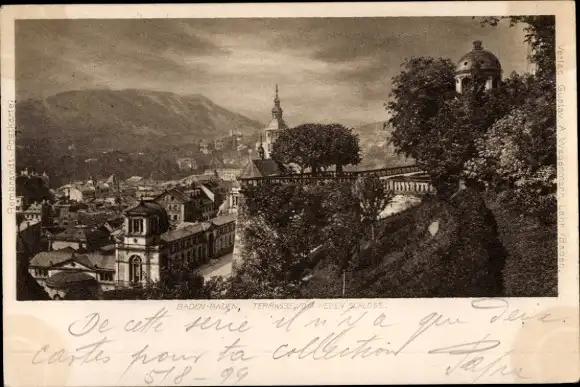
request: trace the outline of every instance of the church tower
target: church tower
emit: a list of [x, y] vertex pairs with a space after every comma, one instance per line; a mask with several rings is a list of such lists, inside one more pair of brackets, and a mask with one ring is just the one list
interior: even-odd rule
[[280, 134], [282, 130], [286, 129], [287, 126], [283, 118], [283, 110], [280, 102], [278, 85], [276, 84], [275, 92], [274, 105], [272, 109], [272, 118], [268, 126], [264, 129], [265, 135], [264, 154], [264, 158], [268, 159], [271, 158], [271, 153], [273, 149], [273, 145], [276, 140]]
[[138, 287], [143, 286], [150, 282], [160, 280], [160, 270], [165, 258], [165, 250], [161, 240], [161, 234], [169, 230], [169, 218], [164, 208], [156, 202], [142, 201], [138, 205], [126, 211], [123, 242], [116, 244], [116, 281], [118, 287]]

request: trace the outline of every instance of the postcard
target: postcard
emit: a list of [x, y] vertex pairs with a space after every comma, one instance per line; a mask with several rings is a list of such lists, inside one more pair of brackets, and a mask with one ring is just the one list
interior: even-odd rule
[[576, 382], [580, 376], [576, 68], [575, 5], [569, 1], [138, 5], [44, 5], [2, 7], [2, 209], [5, 384], [11, 386], [132, 386], [502, 383]]

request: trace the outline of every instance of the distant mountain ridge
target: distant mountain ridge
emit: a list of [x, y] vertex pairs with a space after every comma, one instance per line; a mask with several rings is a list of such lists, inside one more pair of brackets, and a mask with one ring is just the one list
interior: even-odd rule
[[402, 155], [397, 154], [393, 145], [389, 141], [392, 135], [393, 130], [392, 126], [388, 125], [381, 121], [360, 126], [353, 129], [354, 133], [359, 135], [359, 142], [362, 152], [362, 162], [356, 169], [362, 169], [388, 167], [402, 166], [416, 164], [412, 158], [407, 158]]
[[262, 123], [231, 111], [218, 105], [206, 97], [198, 94], [186, 95], [146, 90], [126, 89], [124, 90], [88, 90], [64, 92], [42, 99], [32, 99], [16, 102], [17, 126], [20, 131], [19, 140], [25, 143], [29, 140], [38, 141], [46, 140], [51, 142], [54, 148], [66, 150], [72, 143], [80, 151], [89, 149], [93, 151], [116, 149], [126, 151], [139, 151], [145, 149], [170, 149], [188, 144], [196, 144], [201, 140], [211, 140], [227, 136], [233, 128], [247, 136], [264, 127]]

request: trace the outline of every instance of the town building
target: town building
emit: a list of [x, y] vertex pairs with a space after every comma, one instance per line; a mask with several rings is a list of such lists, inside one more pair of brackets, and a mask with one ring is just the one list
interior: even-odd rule
[[70, 183], [60, 187], [56, 190], [57, 195], [62, 198], [66, 198], [73, 201], [80, 202], [94, 196], [94, 190], [86, 189], [82, 190], [78, 188], [71, 183]]
[[[40, 252], [31, 259], [29, 266], [29, 272], [38, 283], [42, 286], [53, 300], [78, 298], [98, 299], [102, 291], [115, 289], [115, 257], [114, 250], [106, 250], [88, 253], [80, 253], [70, 247], [61, 250]], [[77, 298], [72, 294], [77, 293]]]
[[146, 179], [140, 176], [132, 176], [124, 181], [124, 186], [129, 187], [135, 188], [141, 184], [141, 185], [144, 184]]
[[217, 215], [219, 205], [216, 202], [216, 196], [213, 191], [204, 184], [194, 183], [189, 188], [185, 188], [184, 192], [188, 195], [193, 198], [197, 212], [202, 217], [197, 217], [192, 220], [185, 220], [188, 221], [209, 220]]
[[189, 195], [177, 188], [173, 188], [165, 191], [153, 199], [158, 203], [161, 204], [168, 213], [170, 224], [177, 224], [183, 222], [192, 222], [200, 219], [202, 213], [202, 209], [200, 205], [201, 198], [196, 198]]
[[226, 181], [235, 181], [242, 171], [241, 169], [234, 165], [224, 165], [221, 167], [217, 168], [214, 170], [210, 169], [206, 170], [204, 174], [210, 176], [215, 176], [220, 179]]
[[152, 281], [163, 281], [163, 269], [175, 262], [190, 263], [195, 267], [205, 264], [211, 260], [233, 252], [235, 236], [236, 216], [222, 216], [203, 222], [189, 222], [183, 223], [173, 230], [169, 230], [169, 216], [162, 205], [153, 201], [142, 201], [126, 212], [123, 225], [124, 230], [115, 245], [104, 245], [93, 251], [85, 251], [70, 245], [57, 250], [38, 252], [30, 262], [28, 271], [53, 299], [99, 299], [104, 291], [123, 288], [141, 287]]
[[199, 149], [202, 154], [208, 154], [210, 153], [209, 142], [208, 140], [202, 139], [199, 143]]
[[194, 170], [198, 168], [197, 161], [193, 158], [180, 158], [178, 159], [177, 160], [177, 164], [180, 171], [189, 171]]
[[121, 191], [120, 185], [120, 181], [117, 178], [115, 174], [113, 174], [109, 176], [109, 178], [104, 182], [107, 184], [111, 191], [117, 193]]
[[73, 208], [73, 203], [69, 200], [60, 200], [53, 204], [53, 209], [52, 213], [53, 217], [52, 221], [54, 225], [61, 227], [67, 227], [73, 223], [73, 218], [71, 208]]
[[34, 202], [29, 205], [25, 207], [22, 200], [18, 200], [17, 203], [17, 207], [16, 211], [23, 221], [38, 221], [44, 226], [48, 225], [52, 216], [52, 208], [47, 200], [43, 200], [40, 202]]
[[117, 244], [116, 254], [117, 258], [116, 267], [117, 287], [143, 286], [149, 281], [155, 281], [162, 280], [161, 276], [162, 268], [167, 266], [175, 260], [200, 265], [229, 252], [233, 251], [235, 230], [235, 218], [230, 216], [217, 218], [207, 222], [184, 224], [170, 231], [168, 213], [158, 202], [143, 202], [126, 212], [125, 234], [123, 243]]
[[17, 255], [23, 254], [28, 257], [30, 257], [42, 250], [42, 223], [38, 220], [29, 220], [27, 221], [23, 221], [17, 224]]
[[100, 228], [90, 227], [83, 225], [76, 225], [78, 226], [70, 227], [59, 233], [48, 236], [49, 250], [61, 250], [66, 248], [70, 248], [76, 251], [83, 252], [90, 251], [88, 252], [96, 251], [103, 246], [111, 243], [110, 233]]
[[501, 81], [502, 71], [501, 65], [499, 59], [492, 53], [483, 49], [482, 41], [474, 41], [472, 50], [462, 57], [457, 64], [455, 75], [456, 89], [457, 93], [462, 93], [468, 88], [473, 87], [475, 79], [478, 78], [483, 81], [484, 90], [489, 90], [497, 87]]
[[232, 128], [230, 132], [231, 149], [236, 150], [238, 150], [241, 145], [243, 145], [242, 143], [243, 139], [243, 135], [239, 128]]
[[35, 181], [35, 183], [47, 189], [50, 187], [50, 179], [48, 175], [44, 172], [41, 174], [35, 173], [37, 172], [28, 168], [24, 168], [26, 169], [21, 170], [20, 175], [22, 177], [27, 178], [30, 180]]
[[240, 201], [241, 189], [240, 185], [237, 180], [230, 188], [226, 196], [226, 200], [222, 204], [220, 207], [219, 214], [237, 214]]

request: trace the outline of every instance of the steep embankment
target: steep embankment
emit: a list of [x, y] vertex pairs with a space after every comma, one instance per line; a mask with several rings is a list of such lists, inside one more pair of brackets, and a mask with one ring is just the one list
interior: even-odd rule
[[[375, 244], [363, 247], [358, 268], [347, 274], [346, 297], [470, 297], [503, 295], [503, 276], [502, 271], [506, 254], [498, 237], [493, 216], [477, 193], [467, 190], [459, 193], [448, 203], [432, 199], [426, 200], [418, 206], [384, 220]], [[341, 287], [340, 274], [334, 267], [323, 262], [317, 269], [310, 283], [305, 288], [305, 294], [321, 297], [333, 297], [340, 296]], [[325, 294], [315, 295], [316, 290]]]
[[488, 197], [486, 201], [488, 206], [495, 216], [498, 226], [500, 238], [508, 253], [504, 271], [505, 295], [509, 297], [554, 297], [558, 295], [558, 255], [557, 228], [555, 224], [542, 224], [537, 219], [523, 217], [502, 205], [493, 197]]

